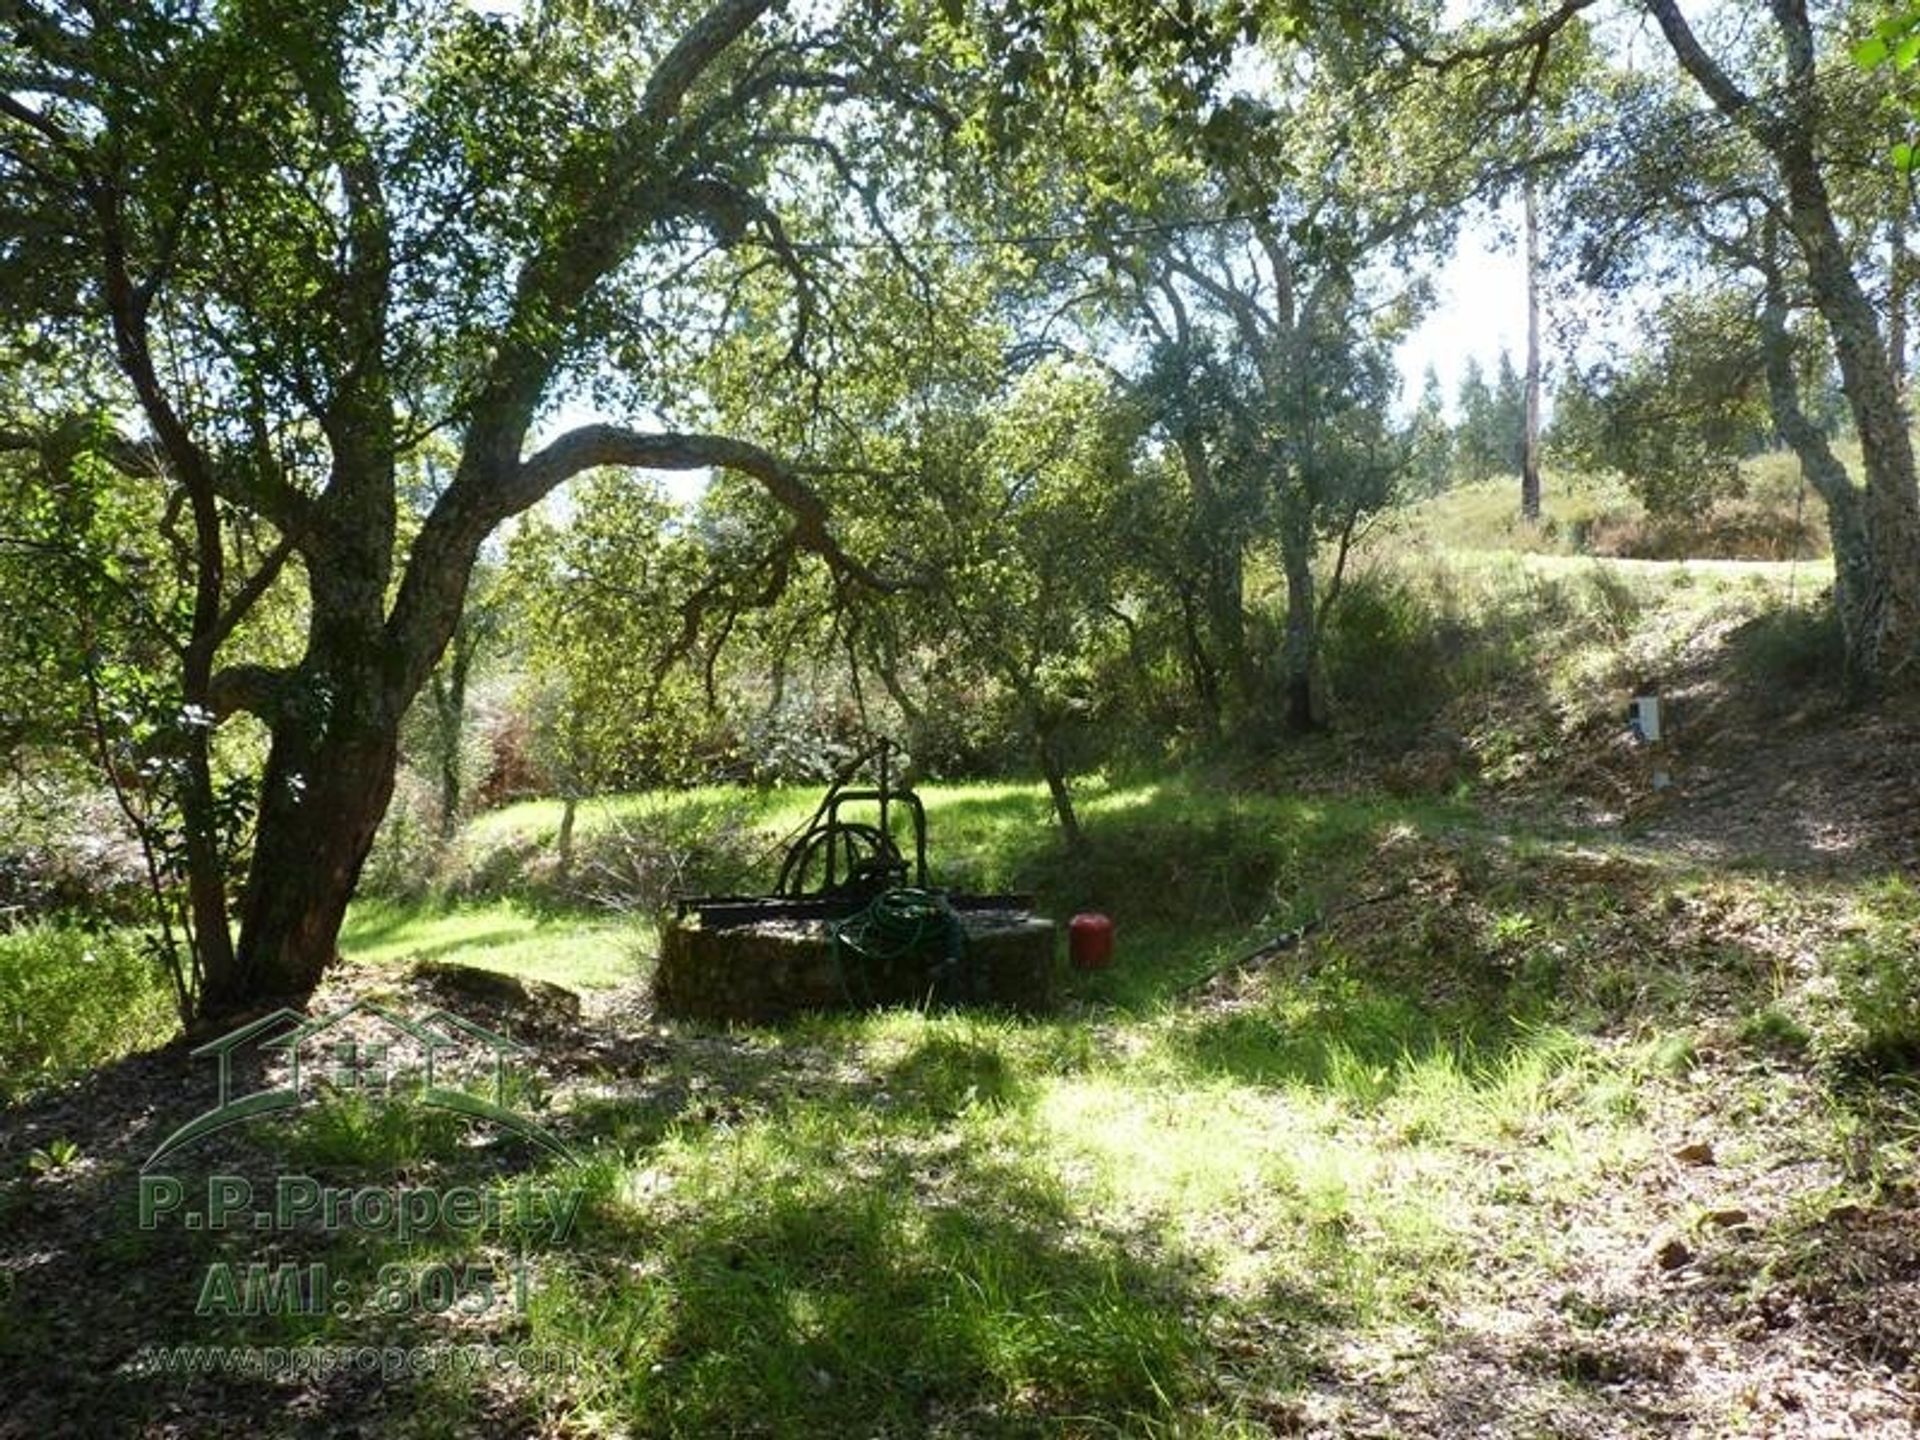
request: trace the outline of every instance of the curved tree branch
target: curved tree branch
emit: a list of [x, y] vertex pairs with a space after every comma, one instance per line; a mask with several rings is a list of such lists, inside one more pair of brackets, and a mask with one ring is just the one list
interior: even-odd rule
[[1705, 51], [1674, 0], [1647, 0], [1647, 6], [1659, 25], [1679, 61], [1719, 110], [1730, 119], [1746, 124], [1750, 116], [1752, 100]]
[[207, 704], [217, 722], [240, 712], [251, 713], [272, 724], [290, 673], [284, 669], [258, 664], [240, 664], [224, 667], [213, 674], [207, 688]]
[[514, 513], [527, 507], [566, 480], [589, 469], [606, 466], [669, 470], [724, 468], [750, 475], [791, 516], [796, 544], [815, 553], [846, 578], [875, 590], [889, 592], [902, 588], [901, 582], [883, 577], [847, 553], [829, 530], [827, 505], [793, 467], [760, 446], [728, 437], [693, 433], [646, 433], [606, 424], [588, 424], [566, 432], [527, 460], [499, 498]]

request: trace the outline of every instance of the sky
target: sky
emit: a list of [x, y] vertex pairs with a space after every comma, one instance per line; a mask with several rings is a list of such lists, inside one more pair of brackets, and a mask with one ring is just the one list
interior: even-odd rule
[[[1509, 351], [1516, 367], [1524, 366], [1526, 335], [1525, 263], [1519, 244], [1499, 238], [1497, 224], [1483, 220], [1463, 227], [1455, 252], [1436, 274], [1435, 305], [1424, 320], [1401, 344], [1395, 356], [1402, 380], [1401, 406], [1409, 409], [1417, 400], [1427, 365], [1433, 365], [1449, 407], [1453, 405], [1468, 358], [1477, 358], [1490, 377], [1503, 347]], [[1550, 335], [1543, 334], [1547, 363], [1552, 361]]]

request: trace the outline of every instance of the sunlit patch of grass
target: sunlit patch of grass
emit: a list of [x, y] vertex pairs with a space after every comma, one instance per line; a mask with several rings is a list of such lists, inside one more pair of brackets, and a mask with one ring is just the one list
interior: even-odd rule
[[1459, 1248], [1468, 1227], [1450, 1208], [1451, 1190], [1434, 1186], [1413, 1151], [1324, 1095], [1301, 1091], [1274, 1093], [1232, 1083], [1143, 1086], [1113, 1074], [1051, 1084], [1034, 1115], [1046, 1145], [1089, 1213], [1117, 1215], [1179, 1249], [1204, 1256], [1221, 1304], [1284, 1291], [1354, 1325], [1403, 1319], [1407, 1296], [1434, 1283], [1434, 1269]]
[[[1062, 917], [1076, 908], [1105, 908], [1129, 924], [1209, 931], [1237, 929], [1276, 912], [1305, 917], [1316, 897], [1394, 826], [1419, 830], [1472, 823], [1471, 813], [1460, 804], [1293, 796], [1216, 789], [1179, 776], [1136, 781], [1089, 774], [1075, 780], [1076, 801], [1087, 840], [1083, 853], [1070, 854], [1061, 843], [1045, 787], [1037, 782], [929, 783], [918, 788], [928, 810], [930, 877], [940, 887], [981, 892], [1033, 892], [1043, 911]], [[728, 787], [596, 800], [582, 806], [575, 840], [584, 847], [598, 825], [642, 822], [651, 815], [732, 817], [750, 827], [756, 862], [729, 876], [730, 888], [751, 892], [770, 889], [778, 871], [782, 840], [812, 815], [820, 791], [791, 787], [764, 791]], [[504, 874], [550, 841], [561, 811], [556, 801], [529, 801], [478, 819], [462, 837], [461, 849], [472, 871]]]
[[1845, 937], [1824, 956], [1823, 976], [1810, 997], [1816, 1051], [1842, 1072], [1858, 1076], [1910, 1075], [1920, 1068], [1920, 889], [1905, 877], [1891, 876], [1858, 891]]
[[651, 945], [651, 932], [636, 918], [612, 916], [573, 916], [539, 913], [507, 901], [459, 905], [363, 900], [354, 904], [340, 938], [340, 949], [347, 958], [378, 966], [394, 966], [427, 960], [475, 967], [576, 988], [604, 988], [631, 982], [639, 976], [637, 956]]
[[[1542, 834], [1487, 855], [1459, 805], [1221, 794], [1182, 780], [1089, 783], [1083, 808], [1090, 853], [1070, 861], [1057, 846], [1038, 785], [930, 787], [936, 839], [950, 834], [974, 884], [1034, 886], [1044, 906], [1108, 905], [1122, 917], [1119, 965], [1073, 981], [1074, 1019], [905, 1011], [811, 1018], [787, 1029], [732, 1036], [717, 1069], [652, 1077], [640, 1092], [579, 1101], [567, 1127], [586, 1152], [587, 1203], [573, 1243], [543, 1253], [525, 1338], [579, 1347], [583, 1369], [543, 1380], [549, 1403], [587, 1433], [1027, 1433], [1101, 1425], [1126, 1434], [1254, 1434], [1268, 1410], [1356, 1352], [1418, 1353], [1445, 1343], [1448, 1316], [1579, 1270], [1589, 1238], [1566, 1225], [1658, 1160], [1664, 1111], [1696, 1086], [1708, 1045], [1690, 1017], [1709, 994], [1794, 1008], [1801, 998], [1771, 986], [1764, 958], [1721, 939], [1714, 916], [1789, 916], [1793, 892], [1757, 878], [1716, 881]], [[1383, 843], [1424, 850], [1444, 830], [1452, 877], [1430, 906], [1332, 924], [1299, 954], [1195, 999], [1180, 985], [1370, 879]], [[1876, 911], [1892, 936], [1909, 911], [1891, 894]], [[1835, 1121], [1824, 1146], [1858, 1148]], [[1757, 1091], [1737, 1103], [1783, 1106]]]
[[[1594, 550], [1605, 553], [1651, 553], [1778, 554], [1780, 545], [1795, 537], [1819, 550], [1827, 543], [1825, 509], [1817, 494], [1807, 489], [1790, 454], [1752, 456], [1741, 464], [1747, 494], [1719, 502], [1707, 513], [1652, 521], [1621, 478], [1553, 467], [1543, 478], [1543, 521], [1533, 526], [1520, 519], [1518, 477], [1504, 476], [1459, 485], [1409, 508], [1397, 520], [1396, 529], [1451, 551], [1525, 552], [1553, 555]], [[1840, 448], [1858, 473], [1858, 450], [1843, 440]]]
[[618, 1265], [611, 1253], [575, 1253], [568, 1273], [547, 1286], [532, 1309], [533, 1336], [542, 1343], [582, 1343], [597, 1360], [578, 1399], [616, 1429], [709, 1434], [750, 1425], [792, 1435], [921, 1429], [944, 1417], [957, 1429], [969, 1414], [997, 1427], [1028, 1425], [1057, 1412], [1167, 1417], [1194, 1385], [1195, 1340], [1180, 1314], [1181, 1276], [1163, 1259], [1140, 1256], [1078, 1215], [1046, 1156], [1023, 1144], [1013, 1115], [977, 1105], [926, 1134], [927, 1112], [889, 1113], [827, 1098], [739, 1128], [671, 1135], [642, 1160], [620, 1195], [629, 1220]]
[[1570, 551], [1582, 529], [1606, 515], [1640, 510], [1623, 485], [1612, 479], [1553, 469], [1543, 478], [1543, 524], [1531, 527], [1520, 519], [1518, 477], [1501, 476], [1484, 481], [1455, 485], [1439, 495], [1412, 506], [1398, 522], [1398, 527], [1448, 549], [1515, 551]]
[[45, 923], [0, 933], [0, 1100], [55, 1082], [172, 1038], [180, 1030], [177, 1012], [164, 971], [133, 928], [96, 931]]

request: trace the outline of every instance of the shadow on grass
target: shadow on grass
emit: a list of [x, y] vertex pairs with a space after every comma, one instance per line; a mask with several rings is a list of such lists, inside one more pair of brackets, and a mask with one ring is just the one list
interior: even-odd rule
[[[1419, 832], [1464, 822], [1466, 811], [1436, 802], [1387, 802], [1226, 794], [1185, 783], [1168, 782], [1111, 792], [1086, 806], [1083, 847], [1077, 853], [1066, 850], [1052, 833], [1006, 816], [1007, 835], [966, 836], [987, 849], [986, 879], [1035, 891], [1047, 910], [1101, 908], [1125, 923], [1213, 929], [1240, 926], [1310, 910], [1316, 900], [1329, 900], [1360, 860], [1395, 826]], [[1034, 803], [1025, 796], [948, 803], [935, 812], [935, 825], [949, 812], [999, 814]]]
[[[535, 1313], [534, 1334], [541, 1343], [574, 1344], [598, 1357], [594, 1371], [568, 1387], [589, 1412], [619, 1430], [642, 1434], [1029, 1434], [1093, 1416], [1120, 1431], [1174, 1418], [1205, 1389], [1204, 1321], [1216, 1305], [1204, 1263], [1165, 1241], [1088, 1221], [1049, 1170], [1017, 1145], [1017, 1130], [960, 1128], [927, 1145], [923, 1126], [880, 1121], [844, 1103], [828, 1103], [745, 1128], [672, 1171], [663, 1206], [601, 1215]], [[1309, 1346], [1320, 1331], [1303, 1327], [1285, 1346]], [[1329, 1310], [1315, 1318], [1320, 1329], [1339, 1321]]]
[[526, 944], [539, 938], [537, 932], [522, 928], [488, 931], [458, 936], [442, 941], [410, 946], [393, 957], [393, 961], [408, 966], [433, 961], [452, 954]]
[[1470, 1067], [1492, 1063], [1526, 1040], [1528, 1031], [1509, 1017], [1453, 1011], [1427, 1011], [1406, 997], [1349, 987], [1323, 998], [1282, 1008], [1234, 1011], [1207, 1015], [1169, 1029], [1162, 1050], [1187, 1073], [1260, 1086], [1294, 1085], [1337, 1092], [1362, 1104], [1386, 1098], [1404, 1071], [1441, 1055]]
[[[213, 1099], [212, 1069], [180, 1042], [102, 1066], [75, 1085], [0, 1109], [0, 1392], [8, 1396], [0, 1435], [269, 1435], [529, 1433], [538, 1427], [513, 1394], [450, 1384], [443, 1375], [383, 1378], [354, 1371], [263, 1376], [202, 1364], [169, 1372], [141, 1373], [148, 1351], [188, 1346], [292, 1347], [307, 1344], [390, 1347], [459, 1338], [426, 1314], [369, 1314], [384, 1263], [432, 1258], [434, 1251], [313, 1226], [262, 1231], [247, 1223], [285, 1174], [310, 1175], [327, 1186], [497, 1185], [532, 1162], [527, 1146], [472, 1133], [440, 1112], [393, 1106], [348, 1115], [324, 1105], [226, 1130], [168, 1158], [158, 1169], [184, 1186], [180, 1212], [143, 1225], [140, 1210], [142, 1164], [167, 1133]], [[236, 1314], [200, 1313], [211, 1268], [218, 1261], [243, 1278], [249, 1266], [325, 1263], [353, 1313], [342, 1319], [328, 1303], [309, 1314], [265, 1309]], [[187, 1223], [189, 1212], [203, 1212], [214, 1175], [243, 1178], [255, 1203], [223, 1231]], [[244, 1047], [235, 1055], [234, 1093], [259, 1089], [258, 1054]], [[484, 1256], [461, 1253], [454, 1268]]]

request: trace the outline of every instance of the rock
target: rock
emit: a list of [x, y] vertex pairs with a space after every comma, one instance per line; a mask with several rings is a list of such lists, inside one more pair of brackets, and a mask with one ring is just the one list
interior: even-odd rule
[[1710, 1226], [1733, 1231], [1744, 1231], [1749, 1234], [1756, 1233], [1751, 1223], [1751, 1216], [1746, 1210], [1736, 1207], [1727, 1207], [1708, 1211], [1702, 1216], [1700, 1222], [1703, 1227]]
[[1671, 1158], [1680, 1163], [1692, 1166], [1710, 1166], [1716, 1163], [1714, 1151], [1710, 1143], [1703, 1141], [1693, 1141], [1679, 1147], [1671, 1152]]
[[1650, 1252], [1650, 1258], [1659, 1269], [1669, 1272], [1677, 1271], [1693, 1261], [1693, 1251], [1678, 1235], [1667, 1234], [1657, 1238]]
[[477, 967], [428, 960], [414, 966], [413, 976], [447, 1001], [449, 1009], [459, 1013], [462, 1002], [474, 1002], [497, 1016], [526, 1018], [537, 1024], [572, 1025], [580, 1019], [580, 998], [573, 990], [550, 982], [519, 977]]

